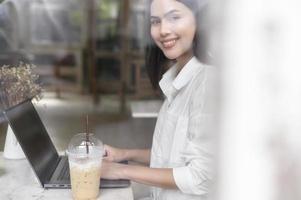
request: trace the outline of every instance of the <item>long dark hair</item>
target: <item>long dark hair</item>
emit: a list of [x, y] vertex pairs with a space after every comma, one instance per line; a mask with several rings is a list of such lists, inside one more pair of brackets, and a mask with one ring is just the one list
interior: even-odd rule
[[[207, 0], [176, 0], [182, 3], [190, 9], [193, 13], [195, 17], [196, 21], [196, 26], [197, 26], [195, 35], [193, 43], [193, 51], [195, 56], [203, 63], [208, 63], [208, 55], [207, 51], [208, 47], [207, 30], [207, 10], [208, 5], [207, 4]], [[165, 70], [164, 70], [170, 61], [164, 54], [161, 50], [155, 43], [152, 38], [150, 32], [151, 32], [150, 15], [150, 7], [153, 0], [147, 0], [147, 5], [146, 20], [147, 20], [146, 33], [145, 34], [147, 38], [145, 52], [145, 58], [146, 68], [152, 84], [155, 89], [158, 88], [158, 83], [161, 77]]]

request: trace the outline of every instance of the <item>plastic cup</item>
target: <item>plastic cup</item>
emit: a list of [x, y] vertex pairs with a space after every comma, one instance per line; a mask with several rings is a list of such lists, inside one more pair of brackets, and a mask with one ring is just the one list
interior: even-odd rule
[[[70, 171], [71, 185], [73, 199], [78, 200], [88, 200], [97, 199], [99, 193], [99, 189], [101, 173], [101, 168], [102, 160], [104, 149], [103, 145], [101, 141], [91, 134], [89, 134], [89, 139], [86, 143], [86, 133], [79, 133], [72, 138], [69, 144], [67, 152], [69, 164]], [[88, 147], [88, 153], [87, 150], [87, 145]]]

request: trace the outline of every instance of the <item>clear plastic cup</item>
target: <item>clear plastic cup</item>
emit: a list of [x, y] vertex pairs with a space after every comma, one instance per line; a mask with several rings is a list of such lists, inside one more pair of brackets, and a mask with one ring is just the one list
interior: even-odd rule
[[[101, 169], [102, 159], [104, 151], [103, 143], [92, 134], [89, 134], [89, 139], [86, 143], [86, 133], [79, 133], [72, 138], [69, 144], [67, 152], [70, 170], [71, 186], [73, 199], [78, 200], [97, 199], [99, 193], [99, 189], [101, 173]], [[87, 150], [87, 145], [88, 147], [88, 153]]]

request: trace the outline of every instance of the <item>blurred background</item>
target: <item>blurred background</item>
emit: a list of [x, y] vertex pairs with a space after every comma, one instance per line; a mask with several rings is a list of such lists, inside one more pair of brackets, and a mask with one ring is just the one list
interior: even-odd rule
[[[156, 116], [162, 101], [160, 91], [154, 91], [146, 73], [144, 60], [145, 16], [144, 1], [140, 0], [44, 0], [2, 0], [0, 6], [0, 66], [7, 65], [17, 66], [20, 62], [36, 64], [35, 72], [39, 75], [39, 82], [44, 90], [42, 100], [34, 104], [58, 151], [65, 151], [70, 138], [75, 134], [85, 130], [85, 116], [89, 114], [90, 130], [96, 134], [103, 142], [117, 147], [138, 148], [149, 148], [151, 145]], [[6, 134], [7, 123], [1, 115], [0, 122], [0, 151], [3, 151]], [[135, 199], [148, 194], [139, 185], [134, 187]]]

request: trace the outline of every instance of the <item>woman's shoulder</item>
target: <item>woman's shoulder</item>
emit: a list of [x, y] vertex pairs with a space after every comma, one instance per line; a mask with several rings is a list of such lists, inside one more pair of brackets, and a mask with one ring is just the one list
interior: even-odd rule
[[207, 110], [210, 106], [211, 111], [211, 107], [215, 105], [217, 99], [218, 89], [218, 72], [215, 66], [203, 64], [201, 63], [202, 67], [196, 74], [195, 78], [192, 84], [192, 88], [193, 92], [191, 98], [192, 102], [191, 103], [192, 110], [198, 111], [201, 110]]
[[196, 91], [198, 91], [204, 89], [204, 88], [214, 86], [212, 85], [217, 84], [218, 76], [218, 72], [215, 66], [211, 65], [204, 64], [200, 62], [197, 64], [200, 65], [199, 69], [195, 75], [195, 77], [193, 81], [193, 86]]

